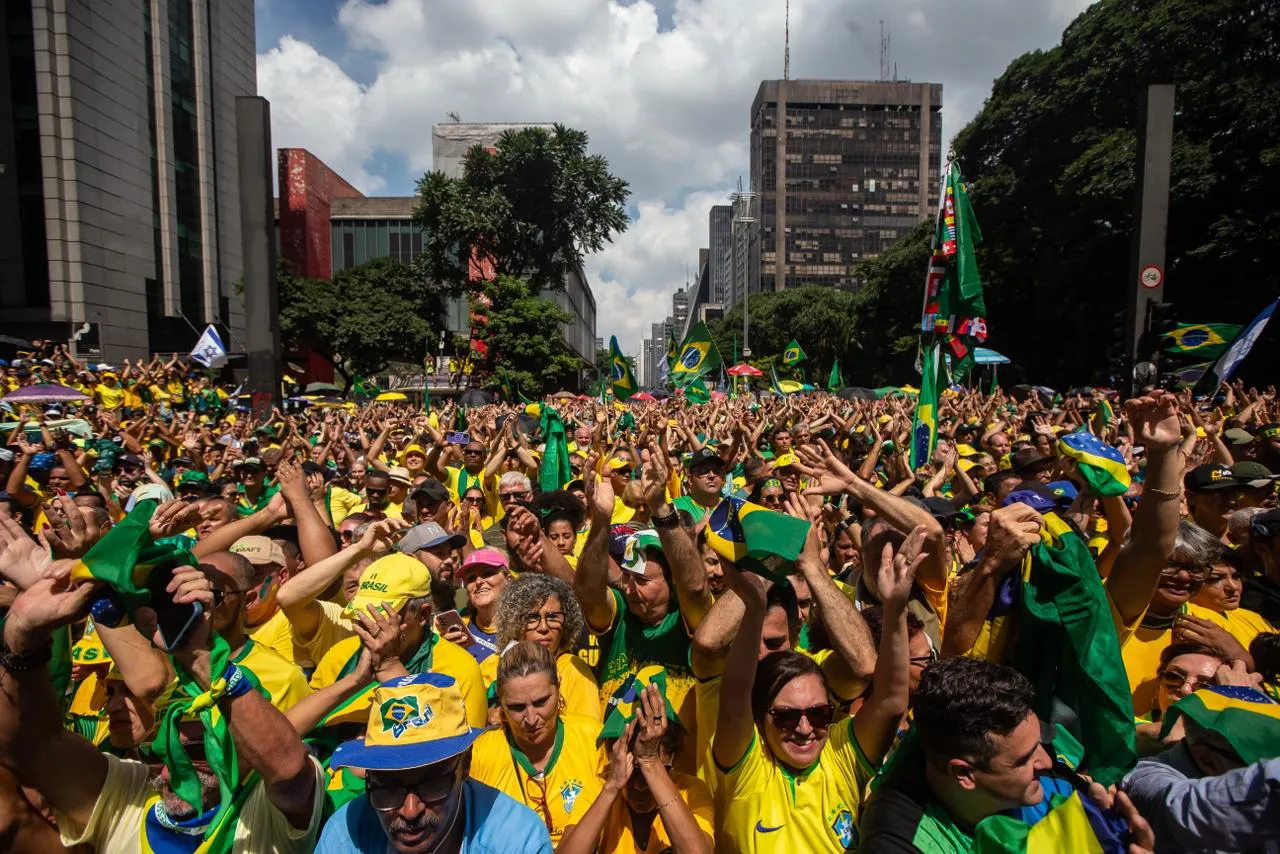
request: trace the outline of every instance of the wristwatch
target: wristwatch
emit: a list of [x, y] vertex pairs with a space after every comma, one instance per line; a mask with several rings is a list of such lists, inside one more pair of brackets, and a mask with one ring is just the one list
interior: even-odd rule
[[651, 518], [652, 525], [656, 529], [677, 529], [680, 525], [680, 519], [678, 511], [672, 504], [668, 502], [661, 507], [658, 512], [654, 513]]
[[0, 668], [14, 673], [31, 671], [44, 666], [51, 660], [52, 650], [51, 642], [33, 652], [22, 654], [13, 652], [0, 637]]

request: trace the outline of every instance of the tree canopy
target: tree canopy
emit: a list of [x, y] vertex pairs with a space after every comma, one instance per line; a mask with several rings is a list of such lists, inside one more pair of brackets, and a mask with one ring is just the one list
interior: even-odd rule
[[[1280, 179], [1280, 2], [1271, 0], [1101, 0], [1068, 26], [1058, 47], [1021, 56], [999, 77], [985, 106], [957, 136], [953, 146], [972, 189], [972, 199], [985, 239], [978, 255], [987, 292], [991, 343], [1038, 382], [1077, 383], [1105, 367], [1114, 313], [1122, 310], [1133, 285], [1129, 246], [1133, 229], [1139, 97], [1149, 83], [1170, 82], [1177, 86], [1164, 299], [1173, 302], [1181, 320], [1245, 322], [1280, 290], [1272, 243], [1280, 225], [1275, 189]], [[924, 267], [902, 281], [918, 294]]]
[[479, 373], [492, 373], [492, 385], [498, 385], [497, 368], [505, 370], [524, 394], [534, 397], [567, 385], [577, 387], [582, 363], [569, 349], [561, 333], [563, 326], [572, 320], [572, 315], [552, 300], [537, 295], [527, 282], [512, 276], [500, 276], [485, 284], [483, 292], [490, 305], [476, 310], [487, 319], [478, 323], [473, 320], [473, 338], [482, 343], [483, 355], [473, 354], [473, 360]]
[[527, 128], [504, 132], [493, 151], [476, 145], [465, 155], [463, 176], [457, 179], [433, 170], [418, 183], [420, 201], [414, 216], [425, 229], [423, 261], [432, 279], [461, 289], [471, 282], [474, 263], [491, 264], [496, 275], [525, 277], [534, 291], [561, 287], [568, 273], [580, 269], [585, 254], [599, 251], [628, 225], [625, 205], [630, 193], [626, 182], [612, 175], [604, 156], [587, 154], [588, 134], [556, 124], [553, 129]]
[[419, 267], [384, 258], [338, 272], [330, 281], [297, 277], [282, 269], [279, 274], [279, 327], [286, 344], [304, 346], [328, 359], [342, 374], [368, 376], [384, 370], [393, 360], [420, 363], [424, 356], [434, 352], [445, 308], [446, 292], [430, 284]]
[[[855, 324], [855, 297], [846, 291], [819, 285], [804, 285], [781, 291], [752, 295], [749, 300], [750, 344], [753, 355], [749, 362], [767, 372], [777, 362], [780, 376], [789, 376], [791, 371], [780, 366], [780, 355], [793, 337], [800, 343], [808, 358], [802, 366], [812, 380], [821, 371], [824, 379], [834, 357], [839, 358], [846, 377], [851, 376], [849, 368], [857, 355]], [[742, 306], [739, 302], [720, 320], [712, 325], [712, 334], [727, 366], [732, 364], [734, 350], [741, 351], [743, 323]]]

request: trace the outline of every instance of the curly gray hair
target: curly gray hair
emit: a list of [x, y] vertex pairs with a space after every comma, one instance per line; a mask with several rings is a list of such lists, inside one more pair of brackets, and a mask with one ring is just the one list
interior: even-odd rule
[[585, 619], [580, 605], [571, 587], [561, 579], [539, 573], [525, 572], [507, 583], [500, 596], [496, 617], [498, 644], [500, 649], [512, 642], [518, 642], [525, 639], [524, 615], [535, 612], [552, 596], [558, 597], [565, 616], [562, 628], [559, 648], [553, 651], [555, 656], [572, 651], [585, 628]]

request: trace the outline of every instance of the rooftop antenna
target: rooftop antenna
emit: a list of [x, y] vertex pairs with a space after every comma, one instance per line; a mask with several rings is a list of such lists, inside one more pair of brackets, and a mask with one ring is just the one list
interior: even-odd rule
[[884, 19], [879, 19], [880, 29], [880, 51], [879, 55], [880, 65], [879, 80], [884, 81], [889, 80], [889, 41], [886, 33]]
[[460, 115], [454, 111], [448, 111], [447, 116], [451, 122], [456, 123], [460, 123], [461, 119]]
[[789, 0], [786, 0], [785, 13], [784, 57], [784, 69], [783, 80], [789, 80], [790, 49], [789, 46]]

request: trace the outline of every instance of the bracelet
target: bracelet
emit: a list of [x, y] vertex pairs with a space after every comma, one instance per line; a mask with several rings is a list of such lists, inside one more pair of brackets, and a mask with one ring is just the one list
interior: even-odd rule
[[681, 795], [677, 794], [657, 808], [659, 812], [675, 803], [680, 800], [680, 796]]
[[222, 699], [233, 699], [248, 693], [253, 687], [252, 682], [236, 664], [230, 662], [223, 674], [223, 678], [226, 682], [226, 686], [222, 695]]
[[28, 672], [44, 666], [50, 662], [52, 655], [52, 642], [47, 643], [41, 648], [33, 652], [20, 654], [12, 651], [1, 637], [0, 639], [0, 668], [15, 673]]
[[1182, 496], [1182, 492], [1181, 488], [1174, 490], [1167, 490], [1151, 487], [1144, 487], [1142, 495], [1151, 494], [1158, 497], [1164, 497], [1172, 499], [1177, 499]]
[[651, 518], [651, 523], [655, 529], [674, 529], [680, 526], [680, 519], [678, 511], [674, 506], [669, 503], [663, 506], [670, 509], [670, 512], [663, 515], [654, 514]]

